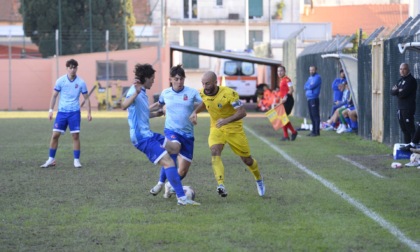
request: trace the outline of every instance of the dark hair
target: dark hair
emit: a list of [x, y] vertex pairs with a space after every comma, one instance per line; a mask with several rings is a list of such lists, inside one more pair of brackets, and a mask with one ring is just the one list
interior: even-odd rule
[[170, 77], [176, 77], [174, 76], [179, 75], [181, 77], [185, 78], [186, 76], [185, 77], [185, 72], [182, 66], [182, 64], [177, 64], [179, 65], [173, 66], [170, 70]]
[[141, 84], [144, 84], [145, 82], [145, 78], [151, 78], [154, 74], [156, 72], [150, 64], [137, 64], [136, 63], [134, 72], [135, 74], [135, 78], [139, 80]]
[[73, 67], [78, 67], [78, 62], [76, 60], [72, 59], [68, 60], [66, 63], [66, 67], [75, 66]]
[[286, 69], [285, 66], [281, 65], [279, 65], [278, 68], [282, 68], [286, 73]]
[[345, 71], [342, 69], [341, 68], [340, 73], [343, 73]]

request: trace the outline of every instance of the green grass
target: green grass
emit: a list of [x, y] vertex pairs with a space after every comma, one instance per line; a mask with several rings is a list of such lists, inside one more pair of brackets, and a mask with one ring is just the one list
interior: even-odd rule
[[[265, 179], [267, 194], [262, 198], [258, 196], [253, 177], [239, 158], [226, 146], [222, 156], [226, 173], [225, 185], [229, 193], [228, 198], [220, 198], [215, 191], [217, 185], [213, 176], [207, 142], [209, 119], [202, 116], [196, 129], [196, 145], [193, 165], [183, 183], [194, 187], [200, 207], [179, 207], [174, 198], [165, 199], [160, 195], [153, 197], [148, 192], [157, 181], [159, 170], [130, 144], [127, 120], [122, 118], [96, 119], [89, 123], [84, 119], [82, 123], [82, 169], [74, 169], [71, 138], [68, 132], [60, 138], [56, 167], [45, 169], [38, 168], [47, 158], [51, 124], [47, 119], [0, 119], [0, 251], [411, 251], [410, 247], [348, 202], [282, 156], [276, 149], [277, 147], [302, 166], [318, 175], [392, 224], [418, 246], [420, 242], [420, 170], [414, 168], [390, 169], [392, 148], [381, 144], [364, 140], [355, 135], [339, 135], [334, 132], [321, 132], [321, 137], [314, 138], [304, 137], [308, 132], [300, 131], [296, 142], [280, 142], [281, 133], [273, 130], [266, 118], [246, 118], [244, 124], [259, 136], [247, 133], [253, 156], [257, 159]], [[352, 159], [384, 177], [379, 178], [340, 159], [337, 154]], [[160, 133], [163, 129], [163, 118], [151, 119], [153, 129]], [[299, 125], [301, 121], [293, 117], [294, 125]], [[270, 146], [258, 137], [270, 141]]]

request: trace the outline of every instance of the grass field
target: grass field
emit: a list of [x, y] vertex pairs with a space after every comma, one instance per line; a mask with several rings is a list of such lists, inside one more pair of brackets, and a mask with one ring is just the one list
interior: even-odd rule
[[[249, 116], [244, 121], [253, 156], [257, 159], [266, 182], [266, 197], [259, 197], [253, 177], [237, 156], [226, 146], [222, 156], [226, 173], [226, 187], [229, 193], [227, 198], [220, 198], [215, 191], [217, 185], [213, 176], [207, 140], [209, 121], [208, 117], [200, 117], [196, 132], [196, 145], [193, 165], [183, 183], [194, 188], [201, 206], [177, 207], [175, 198], [165, 199], [160, 195], [154, 197], [149, 194], [150, 188], [157, 182], [159, 167], [153, 165], [130, 144], [128, 132], [128, 125], [124, 114], [115, 113], [115, 118], [97, 113], [89, 124], [83, 116], [81, 138], [82, 144], [81, 169], [73, 168], [71, 136], [67, 133], [61, 137], [57, 157], [57, 167], [45, 169], [38, 168], [47, 159], [51, 125], [48, 119], [35, 116], [5, 116], [10, 114], [3, 111], [0, 115], [0, 251], [420, 251], [420, 170], [415, 168], [391, 169], [391, 147], [362, 139], [354, 134], [339, 135], [334, 132], [321, 132], [321, 137], [313, 138], [306, 137], [307, 132], [300, 131], [296, 142], [280, 142], [281, 134], [272, 129], [266, 118]], [[163, 132], [163, 118], [151, 119], [153, 130]], [[300, 125], [301, 120], [293, 118], [294, 125]]]

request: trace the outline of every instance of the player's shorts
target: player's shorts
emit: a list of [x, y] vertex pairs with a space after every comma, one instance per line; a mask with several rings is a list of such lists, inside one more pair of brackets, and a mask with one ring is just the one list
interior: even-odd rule
[[167, 153], [166, 149], [163, 146], [165, 145], [166, 139], [163, 135], [156, 133], [155, 133], [149, 138], [144, 138], [138, 141], [138, 143], [133, 145], [137, 148], [137, 149], [144, 153], [153, 164], [157, 164], [162, 157]]
[[247, 138], [245, 133], [243, 129], [239, 130], [224, 130], [214, 127], [210, 127], [210, 133], [208, 139], [209, 148], [210, 147], [217, 144], [224, 144], [228, 143], [234, 153], [242, 157], [247, 157], [251, 156], [250, 150]]
[[354, 108], [356, 107], [352, 106], [347, 108], [349, 109], [347, 110], [352, 111], [356, 109]]
[[194, 137], [187, 137], [168, 129], [164, 129], [164, 132], [167, 139], [173, 142], [179, 142], [181, 146], [179, 154], [182, 158], [190, 162], [192, 162], [193, 157], [194, 143]]
[[58, 112], [53, 126], [53, 131], [64, 133], [65, 133], [68, 125], [70, 132], [71, 133], [76, 133], [80, 132], [81, 116], [81, 114], [80, 109], [79, 111], [69, 112]]

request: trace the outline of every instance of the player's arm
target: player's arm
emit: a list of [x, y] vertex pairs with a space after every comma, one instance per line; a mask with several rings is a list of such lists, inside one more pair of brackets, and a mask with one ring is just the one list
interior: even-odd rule
[[135, 92], [127, 98], [122, 102], [121, 107], [124, 111], [125, 110], [133, 103], [137, 96], [141, 91], [141, 87], [139, 80], [136, 79], [134, 80]]
[[244, 106], [241, 106], [237, 108], [235, 114], [232, 115], [232, 116], [225, 118], [221, 118], [217, 121], [216, 126], [218, 128], [219, 128], [225, 125], [235, 121], [240, 120], [246, 116], [247, 114]]
[[197, 123], [197, 114], [206, 109], [205, 106], [204, 102], [201, 102], [201, 103], [196, 106], [197, 105], [194, 105], [195, 107], [194, 111], [192, 113], [189, 118], [189, 119], [195, 126]]
[[49, 114], [49, 120], [52, 120], [53, 116], [53, 110], [59, 93], [58, 91], [54, 90], [50, 101]]
[[88, 121], [91, 121], [92, 120], [91, 111], [91, 105], [89, 97], [89, 95], [90, 94], [86, 93], [84, 94], [83, 95], [83, 96], [85, 100], [86, 102], [87, 100], [88, 110], [88, 116], [87, 114]]

